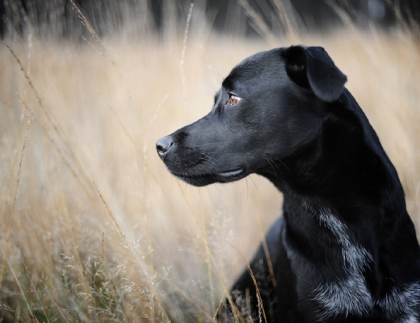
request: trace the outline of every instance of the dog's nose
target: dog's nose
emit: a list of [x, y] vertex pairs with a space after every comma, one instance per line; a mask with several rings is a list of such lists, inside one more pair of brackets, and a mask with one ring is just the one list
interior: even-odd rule
[[167, 136], [158, 140], [156, 144], [156, 147], [158, 155], [163, 159], [171, 148], [173, 147], [173, 143], [174, 144], [171, 136]]

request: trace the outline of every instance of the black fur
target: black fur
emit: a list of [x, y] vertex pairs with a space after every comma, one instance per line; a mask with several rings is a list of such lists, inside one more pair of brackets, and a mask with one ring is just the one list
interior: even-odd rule
[[213, 110], [203, 118], [158, 141], [157, 146], [158, 153], [171, 173], [190, 184], [198, 186], [238, 180], [252, 173], [267, 177], [284, 195], [283, 216], [274, 223], [266, 236], [267, 250], [261, 245], [250, 265], [251, 270], [245, 269], [232, 287], [233, 304], [228, 303], [219, 314], [220, 321], [229, 322], [243, 316], [246, 320], [276, 322], [420, 322], [420, 251], [414, 226], [406, 210], [404, 193], [396, 171], [383, 149], [375, 132], [355, 100], [344, 86], [347, 78], [335, 65], [323, 48], [315, 47], [292, 46], [258, 53], [246, 59], [233, 69], [216, 95]]

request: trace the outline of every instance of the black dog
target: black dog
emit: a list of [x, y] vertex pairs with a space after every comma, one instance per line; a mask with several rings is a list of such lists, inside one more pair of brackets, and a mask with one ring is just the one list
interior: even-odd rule
[[190, 184], [198, 186], [238, 180], [254, 172], [267, 178], [284, 194], [283, 217], [274, 223], [266, 237], [267, 248], [260, 247], [250, 265], [234, 284], [229, 302], [219, 317], [221, 321], [302, 322], [388, 322], [409, 323], [420, 322], [420, 250], [414, 226], [406, 210], [404, 192], [396, 171], [383, 149], [375, 132], [353, 97], [344, 86], [347, 78], [335, 65], [323, 48], [315, 47], [292, 46], [258, 53], [246, 59], [233, 69], [216, 95], [213, 109], [207, 116], [157, 141], [157, 152], [171, 173]]

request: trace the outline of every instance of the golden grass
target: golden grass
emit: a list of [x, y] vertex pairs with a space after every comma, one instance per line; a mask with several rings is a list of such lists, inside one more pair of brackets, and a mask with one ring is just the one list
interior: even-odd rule
[[[0, 49], [0, 166], [0, 204], [1, 229], [0, 316], [11, 322], [18, 319], [36, 322], [128, 322], [151, 321], [197, 322], [210, 321], [233, 279], [246, 264], [270, 223], [280, 214], [281, 196], [266, 180], [254, 175], [237, 183], [197, 188], [180, 182], [168, 173], [156, 154], [154, 146], [157, 139], [201, 117], [211, 109], [214, 95], [223, 78], [236, 63], [254, 52], [270, 48], [266, 43], [212, 36], [189, 39], [186, 52], [182, 40], [163, 44], [152, 41], [109, 39], [82, 44], [34, 41], [30, 46], [24, 42], [9, 42], [10, 47], [21, 62], [24, 74], [16, 59], [4, 45]], [[370, 119], [399, 173], [407, 195], [408, 207], [414, 221], [420, 224], [420, 140], [420, 87], [420, 48], [409, 36], [341, 31], [328, 37], [306, 36], [301, 38], [301, 43], [324, 46], [350, 81], [347, 85]], [[290, 45], [285, 39], [275, 45]]]

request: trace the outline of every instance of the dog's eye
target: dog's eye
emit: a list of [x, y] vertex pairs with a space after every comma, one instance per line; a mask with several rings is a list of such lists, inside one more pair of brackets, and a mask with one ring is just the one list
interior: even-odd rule
[[237, 95], [230, 94], [229, 96], [229, 100], [228, 104], [231, 106], [233, 106], [237, 104], [241, 99], [240, 97], [236, 96]]

